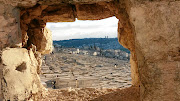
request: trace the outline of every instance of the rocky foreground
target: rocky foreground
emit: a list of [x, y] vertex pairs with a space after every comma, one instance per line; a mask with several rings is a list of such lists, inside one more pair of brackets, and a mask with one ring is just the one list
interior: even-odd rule
[[103, 89], [91, 88], [71, 89], [73, 88], [65, 89], [57, 89], [49, 90], [46, 95], [42, 96], [39, 96], [37, 99], [37, 101], [139, 101], [140, 96], [139, 95], [139, 88], [137, 87], [129, 87], [131, 88], [121, 89]]
[[81, 55], [77, 54], [57, 53], [55, 53], [50, 55], [44, 56], [43, 61], [42, 71], [41, 80], [44, 85], [48, 88], [52, 88], [57, 89], [72, 87], [73, 88], [88, 88], [86, 87], [95, 88], [119, 88], [130, 87], [131, 85], [131, 78], [130, 65], [128, 61], [102, 57], [94, 56]]

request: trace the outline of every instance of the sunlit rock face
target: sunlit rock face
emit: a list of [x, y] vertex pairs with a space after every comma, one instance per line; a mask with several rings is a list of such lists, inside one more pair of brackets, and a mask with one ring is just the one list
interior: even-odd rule
[[96, 20], [103, 19], [108, 17], [115, 16], [119, 19], [118, 34], [118, 38], [120, 43], [131, 51], [131, 62], [132, 82], [133, 86], [140, 87], [140, 96], [142, 101], [175, 101], [180, 100], [180, 85], [179, 81], [180, 59], [180, 10], [180, 1], [178, 0], [137, 0], [64, 0], [0, 0], [0, 51], [0, 77], [1, 81], [0, 86], [1, 87], [0, 94], [0, 100], [24, 100], [35, 99], [34, 95], [40, 94], [43, 88], [39, 81], [39, 77], [41, 61], [41, 54], [48, 54], [52, 51], [52, 46], [51, 32], [45, 28], [47, 22], [70, 22], [75, 21], [75, 18], [82, 20]]
[[1, 64], [3, 65], [3, 69], [2, 73], [3, 77], [1, 82], [3, 87], [2, 89], [3, 97], [4, 99], [14, 101], [28, 100], [32, 95], [37, 93], [41, 91], [43, 87], [42, 86], [40, 82], [40, 80], [37, 73], [38, 62], [37, 61], [32, 50], [28, 50], [23, 48], [7, 48], [3, 50], [1, 56], [2, 61]]
[[45, 54], [50, 54], [52, 52], [53, 46], [52, 39], [52, 35], [51, 31], [47, 28], [45, 27], [43, 30], [43, 37], [41, 36], [42, 39], [41, 44], [39, 41], [41, 48], [40, 46], [40, 51], [39, 49], [40, 53]]
[[180, 17], [179, 19], [180, 13], [180, 7], [179, 9], [180, 2], [179, 1], [175, 2], [167, 2], [163, 1], [165, 2], [146, 2], [140, 5], [135, 5], [131, 8], [130, 13], [130, 19], [134, 26], [136, 35], [135, 36], [136, 53], [137, 55], [139, 72], [140, 76], [141, 84], [141, 95], [143, 95], [141, 99], [142, 99], [146, 101], [148, 100], [157, 101], [163, 100], [161, 101], [175, 101], [180, 99], [179, 95], [180, 93], [180, 84], [179, 80], [180, 74], [179, 76], [180, 64]]

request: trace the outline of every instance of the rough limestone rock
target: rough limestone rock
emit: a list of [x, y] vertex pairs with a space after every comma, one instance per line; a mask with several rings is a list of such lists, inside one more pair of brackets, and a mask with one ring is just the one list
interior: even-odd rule
[[46, 28], [41, 27], [45, 25], [40, 26], [42, 25], [38, 26], [40, 25], [36, 25], [36, 21], [38, 20], [33, 20], [30, 26], [30, 31], [29, 29], [27, 36], [28, 34], [27, 46], [30, 47], [32, 46], [30, 45], [34, 45], [36, 46], [36, 50], [41, 53], [44, 54], [48, 54], [52, 52], [52, 42], [53, 44], [52, 39], [52, 34], [50, 30], [45, 27]]
[[105, 7], [108, 5], [101, 5], [97, 3], [95, 4], [78, 4], [76, 5], [77, 17], [79, 20], [98, 20], [114, 16], [114, 13], [111, 12], [108, 8], [109, 7]]
[[132, 85], [134, 85], [138, 86], [140, 84], [139, 75], [138, 67], [137, 60], [135, 54], [131, 53], [130, 59], [131, 69], [131, 73], [132, 83], [131, 81]]
[[131, 51], [131, 60], [132, 80], [133, 86], [140, 87], [140, 98], [138, 101], [180, 101], [180, 33], [180, 0], [0, 0], [0, 53], [0, 100], [26, 100], [31, 98], [34, 100], [39, 100], [31, 95], [42, 95], [39, 91], [43, 89], [39, 81], [39, 77], [41, 61], [41, 54], [46, 54], [50, 52], [52, 43], [51, 34], [45, 27], [47, 22], [58, 22], [75, 21], [75, 17], [82, 20], [98, 20], [113, 16], [119, 19], [118, 30], [118, 38], [120, 43]]
[[[2, 62], [0, 57], [0, 87], [1, 88], [0, 93], [0, 101], [4, 100], [3, 99], [3, 97], [2, 86], [1, 82], [3, 75], [3, 64], [1, 62]], [[0, 51], [0, 56], [1, 56], [2, 53]]]
[[29, 50], [21, 48], [8, 48], [4, 50], [3, 50], [1, 58], [2, 59], [3, 69], [3, 77], [1, 82], [2, 84], [2, 88], [3, 98], [7, 100], [15, 101], [28, 100], [32, 95], [37, 93], [43, 88], [40, 82], [39, 76], [37, 74], [37, 68], [38, 64], [32, 50]]
[[5, 4], [6, 4], [16, 7], [31, 7], [35, 5], [36, 5], [36, 4], [38, 0], [0, 0], [2, 2]]
[[109, 2], [114, 0], [39, 0], [38, 3], [44, 5], [55, 5], [65, 3], [70, 4], [74, 4], [78, 3], [83, 4], [91, 4], [101, 2]]
[[180, 68], [180, 6], [180, 1], [174, 1], [170, 2], [166, 1], [161, 1], [163, 2], [150, 2], [138, 3], [138, 5], [134, 4], [130, 9], [130, 19], [134, 26], [136, 35], [135, 38], [136, 52], [140, 78], [141, 84], [140, 88], [141, 92], [140, 94], [141, 96], [141, 100], [146, 101], [176, 101], [180, 100], [180, 72], [179, 74]]
[[20, 47], [22, 43], [21, 42], [21, 34], [19, 28], [20, 30], [20, 20], [19, 18], [20, 14], [20, 10], [17, 8], [12, 7], [14, 6], [2, 4], [0, 2], [0, 23], [1, 21], [0, 28], [0, 49], [1, 49], [8, 46], [11, 47]]
[[41, 17], [43, 21], [48, 22], [65, 22], [63, 21], [69, 22], [73, 22], [75, 21], [74, 8], [73, 8], [74, 6], [67, 4], [58, 4], [60, 5], [49, 6], [45, 9], [42, 11]]
[[45, 27], [43, 30], [43, 36], [41, 36], [42, 38], [41, 42], [37, 42], [39, 43], [41, 47], [38, 51], [43, 54], [50, 54], [52, 51], [53, 47], [52, 43], [53, 45], [52, 39], [52, 35], [51, 31], [47, 28]]

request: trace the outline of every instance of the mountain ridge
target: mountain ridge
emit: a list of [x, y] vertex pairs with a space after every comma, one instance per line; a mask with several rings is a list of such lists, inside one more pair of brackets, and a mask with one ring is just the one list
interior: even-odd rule
[[120, 45], [117, 38], [85, 38], [83, 39], [76, 39], [64, 40], [60, 40], [56, 41], [58, 40], [53, 41], [53, 44], [60, 47], [73, 48], [71, 47], [76, 48], [80, 48], [88, 46], [89, 47], [94, 46], [98, 47], [102, 49], [114, 49], [114, 50], [118, 49], [124, 51], [128, 53], [130, 53], [130, 51], [122, 46], [123, 45]]

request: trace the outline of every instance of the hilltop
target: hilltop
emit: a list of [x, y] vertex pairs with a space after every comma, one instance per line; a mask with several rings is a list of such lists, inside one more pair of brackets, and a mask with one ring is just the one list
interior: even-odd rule
[[122, 46], [123, 45], [120, 45], [117, 38], [86, 38], [82, 39], [75, 39], [65, 40], [53, 41], [53, 43], [55, 46], [69, 48], [78, 48], [93, 47], [95, 46], [101, 48], [102, 50], [106, 50], [110, 49], [117, 50], [126, 51], [124, 52], [130, 53], [130, 51]]

